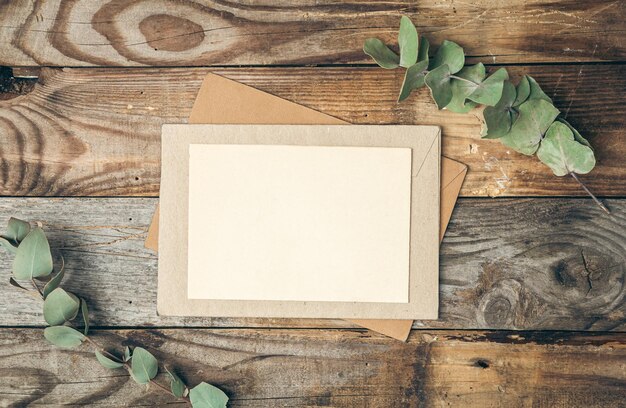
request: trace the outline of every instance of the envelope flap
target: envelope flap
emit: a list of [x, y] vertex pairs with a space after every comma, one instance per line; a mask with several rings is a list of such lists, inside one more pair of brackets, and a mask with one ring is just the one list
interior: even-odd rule
[[205, 78], [198, 94], [189, 118], [190, 123], [250, 124], [266, 124], [279, 125], [300, 124], [304, 125], [313, 124], [347, 124], [347, 122], [323, 113], [314, 111], [310, 108], [292, 102], [214, 74], [208, 74]]

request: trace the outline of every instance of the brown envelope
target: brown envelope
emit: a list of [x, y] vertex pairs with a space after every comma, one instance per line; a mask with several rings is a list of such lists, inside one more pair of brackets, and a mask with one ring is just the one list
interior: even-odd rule
[[[189, 123], [242, 124], [347, 124], [347, 122], [283, 99], [259, 90], [213, 74], [208, 74], [202, 84], [190, 115]], [[441, 182], [440, 237], [442, 240], [467, 170], [464, 164], [442, 157], [441, 164]], [[352, 320], [352, 322], [404, 342], [409, 335], [412, 324], [412, 320]], [[157, 207], [150, 226], [145, 243], [147, 249], [158, 250], [158, 226], [159, 212]]]

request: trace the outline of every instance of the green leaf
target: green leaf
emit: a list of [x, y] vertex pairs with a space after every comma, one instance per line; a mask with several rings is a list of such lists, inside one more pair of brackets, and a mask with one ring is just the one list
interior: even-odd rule
[[81, 311], [84, 324], [84, 335], [86, 336], [88, 333], [90, 324], [87, 304], [85, 300], [81, 298], [80, 300], [81, 304]]
[[542, 99], [550, 103], [552, 103], [552, 102], [551, 98], [546, 95], [538, 84], [531, 76], [527, 75], [526, 76], [528, 80], [530, 90], [528, 100], [537, 99]]
[[131, 370], [134, 380], [140, 384], [146, 384], [157, 375], [158, 369], [158, 362], [154, 356], [146, 350], [140, 347], [136, 347], [133, 352]]
[[44, 299], [55, 289], [59, 286], [64, 276], [64, 260], [62, 257], [62, 265], [60, 269], [44, 287], [43, 292]]
[[516, 92], [517, 93], [516, 98], [513, 104], [514, 108], [518, 106], [525, 102], [528, 98], [530, 94], [530, 84], [527, 76], [525, 75], [520, 81], [517, 87]]
[[79, 299], [74, 295], [61, 288], [56, 288], [44, 299], [43, 311], [44, 317], [47, 323], [52, 326], [60, 325], [75, 318], [78, 314], [80, 303]]
[[420, 39], [418, 53], [418, 61], [429, 61], [429, 42], [426, 38], [422, 36]]
[[398, 98], [398, 102], [399, 102], [407, 98], [413, 90], [421, 87], [425, 85], [424, 79], [425, 75], [425, 71], [428, 65], [428, 61], [421, 61], [416, 64], [410, 67], [406, 70], [405, 75], [400, 94]]
[[27, 235], [30, 231], [31, 227], [29, 223], [15, 218], [10, 218], [8, 222], [7, 234], [7, 238], [14, 241], [18, 243], [22, 241]]
[[110, 369], [115, 369], [120, 368], [124, 366], [122, 363], [115, 361], [105, 356], [100, 352], [96, 349], [95, 354], [97, 359], [100, 364], [104, 367]]
[[590, 147], [581, 144], [575, 140], [574, 134], [568, 126], [563, 123], [556, 121], [551, 125], [542, 141], [537, 153], [538, 158], [551, 169], [556, 176], [562, 176], [572, 173], [585, 174], [591, 171], [594, 167], [596, 162], [593, 151]]
[[568, 122], [564, 119], [563, 118], [559, 118], [558, 120], [566, 125], [573, 133], [575, 140], [580, 143], [591, 148], [592, 148], [591, 144]]
[[126, 362], [130, 360], [131, 358], [130, 348], [127, 345], [124, 350], [124, 361]]
[[479, 84], [478, 84], [476, 88], [468, 97], [472, 101], [489, 106], [495, 106], [501, 98], [504, 81], [508, 79], [508, 73], [505, 68], [500, 68], [493, 74]]
[[28, 280], [38, 277], [47, 276], [53, 271], [53, 264], [52, 257], [48, 241], [42, 229], [38, 227], [31, 230], [21, 243], [17, 249], [13, 264], [13, 273], [18, 280]]
[[174, 396], [180, 398], [186, 395], [187, 389], [184, 383], [175, 373], [170, 371], [165, 367], [167, 374], [170, 379], [171, 390]]
[[400, 51], [400, 60], [399, 65], [406, 68], [413, 66], [417, 62], [418, 48], [418, 35], [415, 27], [409, 18], [405, 16], [401, 17], [398, 40]]
[[363, 50], [366, 54], [373, 58], [377, 64], [383, 68], [389, 69], [393, 69], [398, 67], [400, 63], [400, 57], [396, 54], [390, 49], [380, 40], [376, 38], [371, 38], [366, 40], [364, 45]]
[[445, 109], [458, 113], [466, 113], [478, 105], [472, 101], [466, 101], [466, 98], [475, 90], [479, 83], [483, 81], [486, 75], [485, 67], [481, 62], [475, 65], [465, 67], [455, 75], [466, 80], [461, 80], [454, 78], [451, 79], [452, 99]]
[[444, 64], [429, 72], [425, 77], [425, 83], [430, 88], [432, 96], [436, 103], [439, 109], [442, 109], [448, 105], [452, 98], [452, 92], [450, 80], [450, 72], [447, 64]]
[[11, 285], [17, 288], [24, 290], [28, 292], [30, 290], [22, 286], [12, 277], [10, 277], [9, 282]]
[[559, 110], [555, 108], [552, 104], [542, 99], [530, 99], [518, 107], [519, 117], [512, 126], [510, 132], [500, 139], [502, 143], [518, 152], [528, 155], [534, 154], [539, 147], [540, 142], [547, 130], [559, 114]]
[[516, 89], [510, 81], [505, 81], [503, 87], [502, 96], [499, 102], [494, 106], [486, 107], [483, 113], [487, 130], [486, 138], [492, 139], [499, 138], [507, 134], [510, 130], [513, 124], [518, 117], [518, 113], [513, 107], [514, 102], [516, 99]]
[[54, 326], [48, 327], [44, 330], [44, 337], [51, 343], [59, 347], [66, 348], [73, 348], [81, 344], [86, 338], [83, 334], [76, 330], [70, 327], [66, 326]]
[[463, 49], [457, 44], [448, 40], [444, 40], [442, 44], [438, 49], [432, 60], [430, 60], [430, 69], [432, 70], [443, 65], [448, 65], [449, 72], [453, 74], [459, 71], [463, 68], [465, 62]]
[[209, 384], [202, 382], [190, 390], [190, 398], [193, 408], [225, 408], [228, 401], [228, 398], [226, 394], [218, 388]]
[[4, 247], [5, 248], [11, 253], [15, 254], [17, 250], [17, 247], [13, 245], [11, 241], [2, 236], [0, 236], [0, 246]]

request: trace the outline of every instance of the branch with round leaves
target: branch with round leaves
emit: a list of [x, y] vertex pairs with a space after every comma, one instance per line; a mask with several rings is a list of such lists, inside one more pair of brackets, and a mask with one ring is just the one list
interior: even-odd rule
[[10, 284], [43, 300], [43, 317], [50, 326], [44, 329], [44, 336], [50, 343], [62, 348], [72, 349], [87, 343], [93, 348], [97, 361], [108, 370], [125, 369], [134, 381], [140, 384], [155, 386], [159, 390], [168, 393], [191, 404], [195, 408], [225, 408], [228, 400], [225, 393], [213, 385], [203, 382], [190, 389], [175, 372], [164, 367], [166, 376], [169, 381], [169, 387], [155, 380], [159, 371], [159, 363], [151, 353], [142, 347], [136, 347], [132, 349], [127, 346], [119, 353], [109, 351], [96, 342], [89, 334], [90, 323], [87, 301], [60, 287], [65, 273], [63, 258], [57, 272], [54, 271], [53, 259], [49, 243], [41, 225], [33, 227], [27, 222], [12, 217], [8, 222], [7, 233], [0, 236], [0, 245], [14, 256]]
[[466, 113], [480, 105], [485, 105], [482, 138], [498, 139], [506, 146], [522, 154], [531, 156], [536, 154], [538, 159], [550, 168], [556, 176], [571, 175], [605, 212], [610, 213], [604, 205], [580, 180], [577, 175], [589, 173], [595, 166], [595, 155], [588, 141], [561, 116], [560, 112], [534, 79], [528, 75], [524, 76], [516, 86], [511, 82], [506, 68], [500, 68], [488, 76], [482, 62], [472, 66], [465, 66], [465, 55], [461, 46], [445, 39], [432, 58], [429, 57], [429, 43], [427, 39], [419, 36], [415, 27], [408, 17], [402, 15], [398, 35], [399, 55], [377, 38], [370, 38], [365, 41], [363, 49], [380, 67], [387, 69], [406, 68], [398, 99], [399, 103], [407, 98], [411, 92], [424, 86], [428, 87], [438, 108], [458, 113]]

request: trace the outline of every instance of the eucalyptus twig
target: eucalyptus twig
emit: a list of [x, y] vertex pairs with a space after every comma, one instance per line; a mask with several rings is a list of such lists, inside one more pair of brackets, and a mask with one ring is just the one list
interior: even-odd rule
[[[189, 403], [193, 406], [225, 408], [228, 398], [225, 393], [218, 388], [202, 381], [190, 390], [175, 373], [164, 367], [166, 374], [170, 380], [170, 389], [154, 379], [159, 371], [159, 363], [153, 355], [142, 347], [136, 347], [132, 350], [126, 346], [122, 359], [108, 351], [88, 335], [90, 322], [87, 304], [85, 300], [60, 287], [64, 274], [65, 261], [62, 256], [61, 268], [52, 276], [54, 268], [49, 243], [39, 223], [35, 229], [27, 222], [12, 218], [9, 221], [7, 234], [0, 237], [0, 245], [15, 255], [13, 266], [13, 275], [9, 280], [10, 284], [42, 299], [44, 320], [50, 325], [44, 331], [44, 337], [54, 345], [64, 348], [74, 348], [85, 342], [90, 344], [99, 363], [106, 368], [111, 369], [124, 368], [135, 382], [142, 384], [152, 384], [159, 390]], [[34, 279], [40, 279], [50, 277], [42, 290]], [[35, 290], [30, 290], [19, 284], [18, 280], [30, 282]], [[84, 325], [77, 325], [74, 321], [80, 313]]]
[[[109, 352], [97, 342], [88, 336], [85, 336], [85, 340], [91, 344], [96, 350], [105, 355], [110, 359], [122, 365], [131, 376], [132, 368], [130, 364], [119, 357]], [[175, 397], [186, 401], [190, 403], [189, 397], [185, 396], [179, 396], [175, 395], [172, 391], [155, 380], [150, 378], [149, 382], [154, 385], [160, 390], [166, 393]]]
[[579, 178], [574, 172], [570, 172], [569, 174], [574, 178], [584, 190], [595, 202], [598, 206], [608, 214], [610, 215], [611, 213], [609, 209], [595, 196]]
[[602, 209], [609, 214], [607, 209], [575, 175], [589, 173], [596, 165], [595, 155], [589, 143], [565, 118], [554, 105], [551, 99], [531, 76], [525, 75], [516, 86], [510, 81], [506, 68], [499, 68], [488, 77], [483, 63], [465, 67], [465, 55], [462, 47], [452, 41], [444, 40], [433, 56], [429, 56], [430, 45], [426, 37], [419, 37], [416, 28], [407, 16], [401, 17], [398, 37], [399, 55], [377, 38], [369, 38], [365, 42], [362, 50], [380, 66], [386, 69], [406, 68], [398, 101], [404, 100], [416, 89], [427, 86], [438, 108], [458, 113], [466, 113], [480, 105], [486, 106], [483, 111], [484, 121], [483, 138], [498, 139], [506, 146], [522, 154], [531, 156], [536, 154], [538, 159], [550, 168], [557, 177], [571, 174]]

